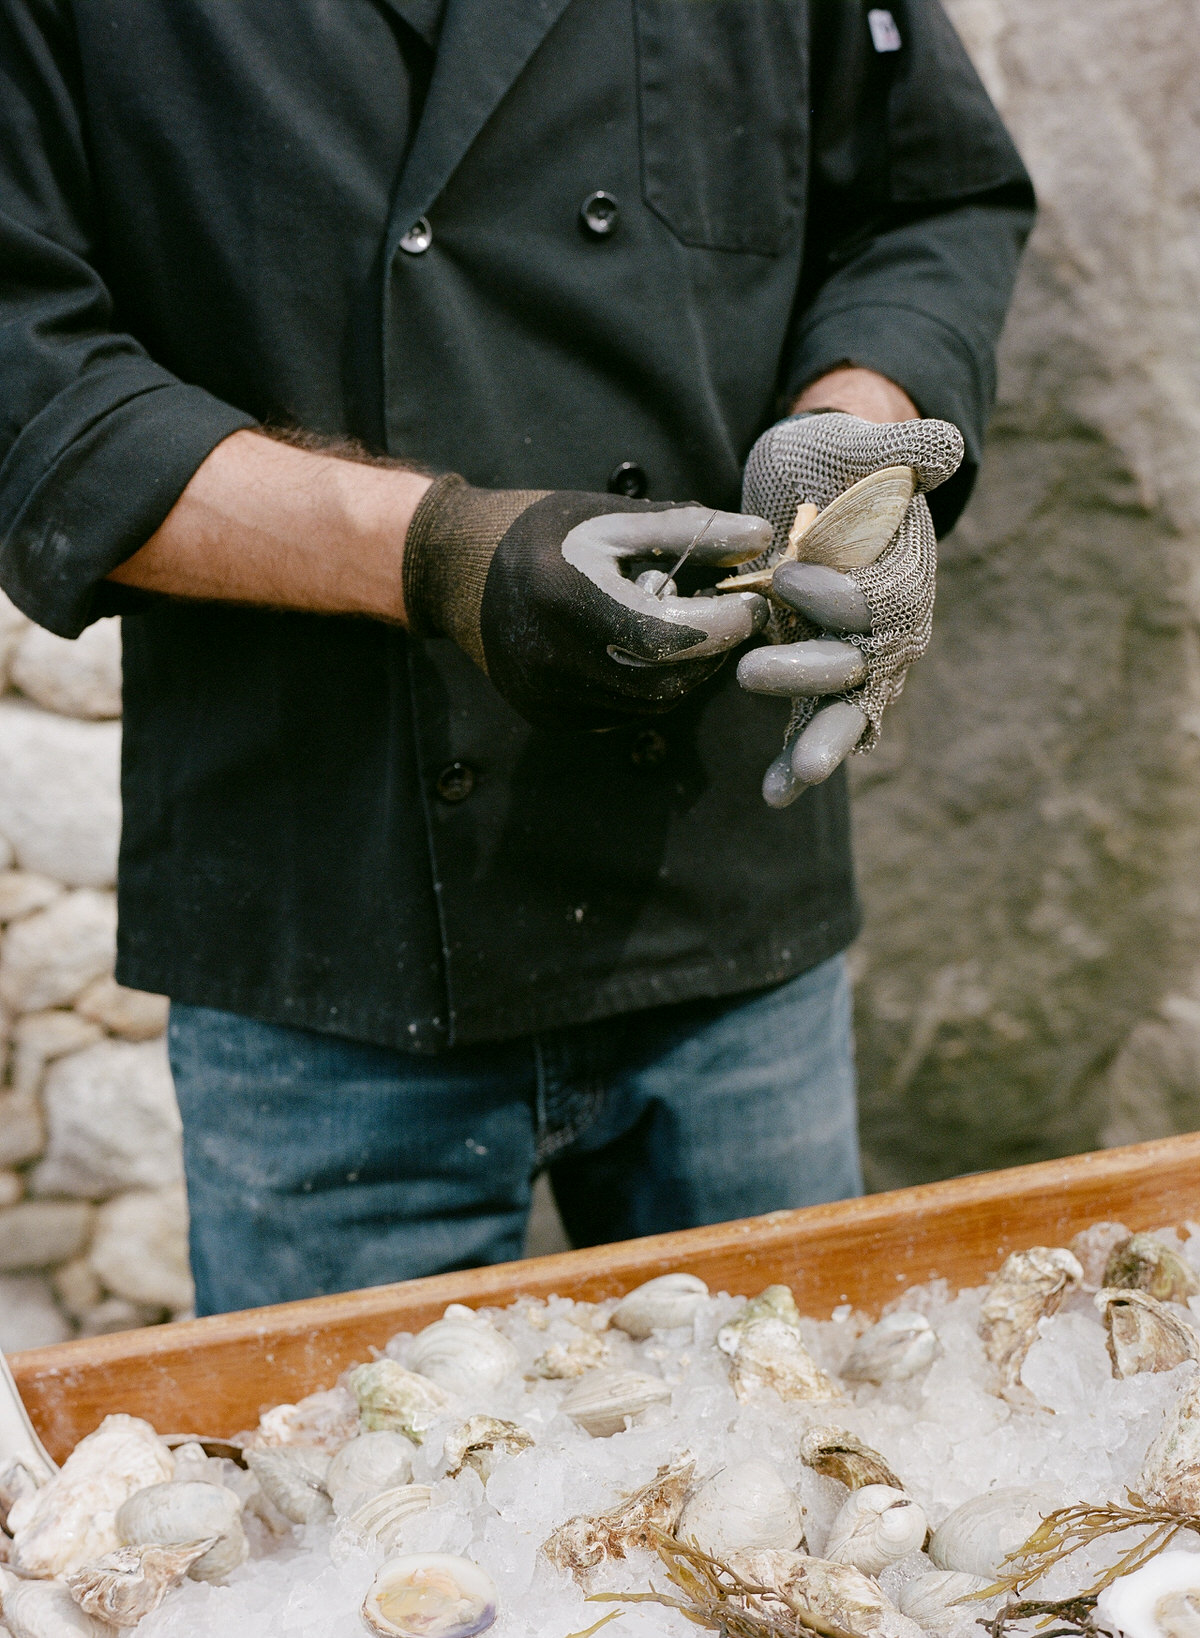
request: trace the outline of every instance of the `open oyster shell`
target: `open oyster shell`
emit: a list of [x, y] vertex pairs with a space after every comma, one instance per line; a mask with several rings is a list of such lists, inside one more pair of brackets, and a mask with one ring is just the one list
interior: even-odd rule
[[391, 1559], [381, 1567], [361, 1609], [368, 1629], [384, 1638], [472, 1638], [495, 1622], [499, 1606], [498, 1593], [488, 1574], [470, 1560], [452, 1554], [413, 1554]]
[[1115, 1376], [1123, 1378], [1145, 1371], [1158, 1372], [1170, 1370], [1187, 1360], [1200, 1361], [1200, 1335], [1162, 1303], [1138, 1288], [1104, 1287], [1093, 1298], [1105, 1322], [1107, 1344]]
[[1123, 1633], [1126, 1638], [1197, 1638], [1200, 1633], [1200, 1554], [1171, 1550], [1158, 1555], [1134, 1572], [1118, 1578], [1099, 1595], [1096, 1611], [1106, 1629]]

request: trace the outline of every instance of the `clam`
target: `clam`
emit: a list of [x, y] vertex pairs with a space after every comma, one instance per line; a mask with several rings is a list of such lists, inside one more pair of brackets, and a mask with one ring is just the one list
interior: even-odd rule
[[1105, 1287], [1097, 1293], [1094, 1300], [1103, 1317], [1107, 1334], [1107, 1344], [1115, 1376], [1125, 1378], [1143, 1371], [1158, 1372], [1170, 1370], [1187, 1360], [1200, 1360], [1200, 1337], [1193, 1328], [1178, 1318], [1161, 1302], [1140, 1289]]
[[480, 1414], [469, 1418], [446, 1437], [443, 1452], [449, 1476], [454, 1477], [466, 1466], [473, 1467], [485, 1485], [502, 1455], [514, 1455], [534, 1444], [534, 1438], [528, 1431], [511, 1421]]
[[1105, 1287], [1117, 1287], [1141, 1291], [1162, 1302], [1187, 1303], [1189, 1297], [1200, 1293], [1200, 1277], [1178, 1253], [1149, 1233], [1139, 1233], [1128, 1237], [1113, 1248], [1105, 1269], [1103, 1283]]
[[738, 1400], [746, 1401], [763, 1388], [773, 1389], [784, 1401], [821, 1402], [843, 1397], [838, 1384], [817, 1365], [798, 1330], [784, 1320], [762, 1317], [741, 1328], [729, 1378]]
[[610, 1436], [625, 1430], [627, 1419], [635, 1419], [653, 1404], [670, 1402], [671, 1392], [669, 1385], [660, 1379], [621, 1369], [596, 1369], [579, 1380], [563, 1397], [560, 1407], [576, 1424], [595, 1437]]
[[357, 1498], [408, 1483], [411, 1478], [413, 1445], [404, 1435], [387, 1431], [367, 1431], [352, 1439], [330, 1460], [323, 1485], [339, 1514], [346, 1512]]
[[427, 1510], [432, 1503], [432, 1488], [421, 1484], [410, 1484], [391, 1488], [364, 1499], [348, 1513], [347, 1524], [362, 1538], [375, 1540], [388, 1552], [395, 1550], [405, 1522], [413, 1516]]
[[129, 1496], [146, 1487], [171, 1478], [174, 1467], [172, 1454], [148, 1422], [125, 1415], [111, 1415], [78, 1444], [60, 1471], [40, 1488], [15, 1500], [10, 1510], [7, 1527], [14, 1539], [13, 1568], [40, 1577], [62, 1576], [100, 1558], [120, 1546], [114, 1523], [115, 1512]]
[[472, 1638], [495, 1622], [498, 1611], [498, 1593], [488, 1574], [470, 1560], [451, 1554], [414, 1554], [393, 1558], [381, 1567], [361, 1609], [367, 1628], [385, 1638]]
[[1038, 1333], [1038, 1322], [1058, 1309], [1069, 1287], [1082, 1281], [1083, 1271], [1078, 1259], [1064, 1248], [1033, 1247], [1028, 1251], [1013, 1253], [1006, 1259], [983, 1301], [979, 1330], [987, 1356], [999, 1373], [1005, 1389], [1017, 1387], [1024, 1358]]
[[1195, 1514], [1200, 1511], [1200, 1370], [1192, 1373], [1146, 1454], [1138, 1489], [1149, 1501], [1182, 1513]]
[[816, 1426], [806, 1430], [800, 1442], [800, 1456], [805, 1465], [822, 1475], [838, 1480], [853, 1491], [869, 1486], [883, 1485], [902, 1492], [904, 1487], [881, 1455], [848, 1430], [834, 1426]]
[[1105, 1628], [1125, 1634], [1127, 1638], [1200, 1638], [1200, 1555], [1182, 1551], [1169, 1551], [1157, 1555], [1136, 1571], [1116, 1579], [1099, 1596], [1095, 1611]]
[[717, 1346], [731, 1356], [737, 1353], [744, 1330], [760, 1319], [777, 1319], [799, 1332], [801, 1328], [801, 1319], [790, 1288], [784, 1285], [772, 1285], [750, 1300], [734, 1319], [721, 1328], [717, 1335]]
[[350, 1373], [349, 1384], [357, 1401], [363, 1426], [370, 1431], [389, 1431], [402, 1433], [418, 1445], [435, 1421], [451, 1412], [454, 1402], [450, 1394], [430, 1378], [404, 1368], [386, 1356], [358, 1367]]
[[803, 1509], [772, 1464], [756, 1457], [726, 1466], [706, 1480], [686, 1502], [676, 1528], [678, 1538], [719, 1559], [736, 1549], [775, 1548], [795, 1549], [804, 1545]]
[[901, 1612], [915, 1621], [926, 1631], [948, 1636], [963, 1619], [973, 1627], [977, 1616], [991, 1607], [980, 1603], [960, 1603], [966, 1599], [971, 1599], [988, 1587], [991, 1579], [955, 1571], [935, 1571], [917, 1577], [905, 1583], [899, 1590], [897, 1601]]
[[924, 1510], [900, 1489], [885, 1485], [870, 1485], [853, 1490], [834, 1519], [823, 1556], [830, 1561], [849, 1564], [871, 1576], [876, 1576], [889, 1566], [920, 1550], [925, 1540], [928, 1526]]
[[113, 1628], [85, 1612], [75, 1603], [66, 1584], [59, 1580], [22, 1580], [0, 1568], [0, 1604], [5, 1630], [14, 1638], [113, 1638]]
[[880, 1383], [910, 1378], [926, 1368], [936, 1355], [939, 1345], [936, 1333], [925, 1316], [913, 1310], [899, 1310], [883, 1317], [857, 1340], [841, 1368], [840, 1375], [848, 1381]]
[[749, 1611], [775, 1623], [775, 1631], [794, 1633], [796, 1638], [811, 1638], [811, 1630], [803, 1618], [810, 1613], [854, 1638], [920, 1638], [920, 1629], [892, 1605], [873, 1580], [851, 1566], [783, 1550], [734, 1551], [726, 1562], [729, 1570], [755, 1592], [743, 1593], [740, 1600]]
[[455, 1304], [448, 1307], [443, 1318], [422, 1330], [413, 1341], [409, 1357], [412, 1370], [436, 1383], [450, 1394], [466, 1396], [488, 1393], [519, 1368], [519, 1356], [514, 1346], [493, 1326], [463, 1305]]
[[163, 1546], [152, 1544], [120, 1548], [92, 1564], [71, 1573], [66, 1579], [71, 1596], [85, 1613], [118, 1627], [134, 1627], [161, 1603], [165, 1595], [214, 1544], [213, 1537], [181, 1546]]
[[194, 1580], [220, 1584], [248, 1557], [249, 1549], [242, 1523], [241, 1503], [235, 1494], [219, 1485], [200, 1480], [163, 1482], [140, 1490], [122, 1504], [115, 1517], [115, 1532], [122, 1546], [137, 1548], [147, 1546], [178, 1548], [202, 1540], [209, 1540], [209, 1548], [188, 1567], [187, 1574]]
[[708, 1287], [700, 1277], [685, 1273], [669, 1273], [651, 1280], [637, 1287], [623, 1298], [610, 1317], [610, 1324], [636, 1339], [646, 1339], [657, 1330], [672, 1329], [690, 1325], [699, 1307], [708, 1296]]
[[632, 1548], [653, 1550], [656, 1532], [668, 1535], [677, 1528], [681, 1509], [694, 1478], [695, 1462], [690, 1456], [661, 1467], [650, 1482], [622, 1500], [610, 1511], [594, 1517], [577, 1515], [555, 1530], [542, 1547], [551, 1562], [579, 1577], [603, 1561], [623, 1559]]
[[1005, 1560], [1024, 1544], [1042, 1520], [1057, 1504], [1056, 1494], [1047, 1486], [997, 1488], [970, 1499], [948, 1515], [933, 1533], [927, 1553], [937, 1568], [993, 1579]]
[[303, 1524], [321, 1522], [332, 1517], [333, 1505], [326, 1485], [331, 1459], [325, 1452], [298, 1445], [246, 1451], [247, 1463], [269, 1501], [292, 1523]]

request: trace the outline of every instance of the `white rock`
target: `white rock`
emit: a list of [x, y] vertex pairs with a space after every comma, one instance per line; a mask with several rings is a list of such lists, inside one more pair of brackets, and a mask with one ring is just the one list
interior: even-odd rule
[[81, 1316], [79, 1323], [79, 1335], [85, 1337], [99, 1336], [140, 1329], [160, 1322], [165, 1318], [163, 1306], [139, 1304], [122, 1297], [113, 1296], [104, 1299]]
[[44, 1151], [46, 1135], [42, 1113], [36, 1099], [21, 1092], [0, 1093], [0, 1166], [9, 1167], [23, 1165], [37, 1158]]
[[49, 907], [9, 926], [0, 942], [0, 999], [17, 1012], [36, 1011], [72, 1003], [90, 983], [111, 969], [114, 962], [117, 918], [115, 896], [90, 889], [80, 889], [64, 896]]
[[81, 1050], [103, 1038], [99, 1026], [70, 1011], [52, 1010], [25, 1014], [16, 1019], [12, 1032], [13, 1043], [12, 1084], [16, 1093], [33, 1096], [40, 1090], [45, 1068], [48, 1063], [71, 1052]]
[[109, 1291], [132, 1302], [176, 1310], [190, 1307], [195, 1297], [189, 1268], [187, 1207], [183, 1185], [173, 1185], [162, 1190], [130, 1192], [106, 1203], [99, 1211], [89, 1259], [93, 1268]]
[[100, 1281], [86, 1256], [81, 1256], [73, 1259], [55, 1270], [53, 1276], [53, 1288], [60, 1304], [71, 1317], [78, 1321], [98, 1306], [103, 1300], [104, 1292]]
[[15, 606], [4, 593], [0, 590], [0, 693], [7, 686], [12, 657], [20, 641], [30, 627], [30, 622]]
[[167, 997], [121, 986], [111, 975], [98, 980], [86, 990], [76, 1003], [77, 1012], [123, 1038], [137, 1041], [151, 1039], [163, 1033], [167, 1025], [169, 1002]]
[[161, 1188], [181, 1176], [180, 1123], [163, 1040], [140, 1043], [105, 1041], [55, 1062], [47, 1074], [43, 1096], [49, 1136], [46, 1156], [31, 1177], [33, 1192], [99, 1198], [130, 1188]]
[[11, 845], [21, 868], [36, 871], [72, 886], [107, 887], [115, 881], [120, 824], [119, 772], [120, 726], [118, 722], [86, 723], [48, 713], [19, 701], [0, 699], [0, 833]]
[[93, 1208], [85, 1202], [73, 1200], [27, 1200], [0, 1211], [0, 1272], [8, 1273], [39, 1270], [64, 1262], [80, 1253], [86, 1244], [93, 1220]]
[[72, 1334], [72, 1326], [57, 1306], [49, 1281], [37, 1275], [0, 1275], [0, 1352], [7, 1354], [64, 1341]]
[[0, 871], [0, 924], [6, 923], [45, 908], [61, 895], [62, 886], [50, 878], [37, 873], [6, 868]]
[[37, 626], [31, 626], [20, 636], [10, 662], [10, 679], [26, 696], [45, 708], [68, 716], [99, 719], [119, 717], [121, 710], [121, 644], [119, 620], [114, 617], [95, 622], [74, 640], [65, 639]]
[[7, 1169], [0, 1169], [0, 1208], [5, 1208], [15, 1204], [22, 1199], [24, 1189], [23, 1180], [17, 1172]]

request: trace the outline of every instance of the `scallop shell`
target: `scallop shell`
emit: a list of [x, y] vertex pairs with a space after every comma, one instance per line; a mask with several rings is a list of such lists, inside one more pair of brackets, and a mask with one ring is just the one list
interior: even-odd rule
[[1083, 1271], [1078, 1259], [1064, 1248], [1036, 1247], [1008, 1256], [983, 1300], [979, 1330], [988, 1359], [998, 1370], [1004, 1388], [1017, 1387], [1024, 1358], [1038, 1333], [1039, 1320], [1057, 1311], [1069, 1287], [1082, 1281]]
[[1128, 1638], [1200, 1638], [1200, 1555], [1181, 1551], [1160, 1553], [1134, 1572], [1118, 1578], [1098, 1596], [1096, 1613], [1106, 1628], [1123, 1633]]
[[386, 1430], [360, 1433], [330, 1460], [324, 1483], [337, 1514], [347, 1513], [357, 1500], [385, 1489], [407, 1484], [411, 1480], [413, 1444], [403, 1435]]
[[15, 1638], [113, 1638], [112, 1627], [88, 1614], [75, 1603], [66, 1584], [59, 1580], [22, 1580], [0, 1569], [0, 1609], [6, 1630]]
[[450, 1393], [426, 1376], [406, 1369], [387, 1357], [359, 1366], [350, 1373], [349, 1385], [358, 1403], [362, 1422], [367, 1431], [398, 1431], [419, 1445], [432, 1424], [452, 1411], [454, 1403]]
[[939, 1345], [936, 1333], [924, 1315], [913, 1310], [899, 1310], [885, 1316], [856, 1341], [839, 1373], [847, 1381], [881, 1383], [910, 1378], [926, 1368], [937, 1354]]
[[885, 1485], [869, 1485], [854, 1490], [835, 1517], [824, 1550], [824, 1557], [830, 1561], [849, 1564], [870, 1576], [876, 1576], [889, 1566], [920, 1550], [924, 1542], [928, 1526], [924, 1510], [900, 1489]]
[[663, 1465], [649, 1483], [623, 1499], [611, 1510], [597, 1517], [576, 1516], [559, 1527], [543, 1545], [543, 1550], [553, 1563], [579, 1577], [603, 1561], [622, 1559], [634, 1548], [653, 1551], [655, 1544], [654, 1531], [669, 1534], [676, 1529], [685, 1498], [694, 1481], [695, 1463], [689, 1455], [676, 1463]]
[[505, 1455], [514, 1455], [533, 1446], [535, 1442], [532, 1434], [514, 1422], [480, 1414], [471, 1417], [447, 1435], [443, 1450], [449, 1476], [454, 1477], [466, 1466], [472, 1467], [486, 1485], [499, 1460]]
[[903, 1492], [903, 1485], [880, 1454], [848, 1430], [834, 1426], [818, 1426], [807, 1429], [800, 1442], [800, 1455], [803, 1462], [821, 1475], [836, 1479], [853, 1491], [872, 1485], [884, 1485]]
[[249, 1548], [243, 1527], [241, 1503], [232, 1491], [206, 1481], [168, 1481], [142, 1489], [125, 1501], [116, 1514], [115, 1529], [122, 1545], [133, 1548], [150, 1545], [174, 1549], [208, 1538], [210, 1548], [190, 1565], [187, 1573], [191, 1579], [218, 1585], [249, 1556]]
[[595, 1437], [605, 1437], [624, 1431], [627, 1418], [635, 1419], [653, 1404], [670, 1402], [671, 1392], [669, 1385], [659, 1379], [636, 1372], [617, 1369], [596, 1369], [579, 1380], [564, 1396], [560, 1403], [562, 1409], [576, 1424]]
[[377, 1540], [388, 1553], [395, 1549], [405, 1522], [413, 1516], [427, 1510], [432, 1503], [432, 1488], [426, 1485], [410, 1484], [385, 1490], [363, 1500], [348, 1514], [347, 1523], [360, 1537]]
[[801, 1331], [801, 1317], [789, 1287], [777, 1284], [768, 1287], [749, 1301], [736, 1317], [717, 1332], [717, 1346], [727, 1354], [734, 1355], [738, 1351], [743, 1333], [752, 1324], [761, 1319], [777, 1319], [797, 1331]]
[[783, 1400], [793, 1402], [823, 1402], [840, 1399], [843, 1395], [837, 1382], [817, 1365], [798, 1330], [780, 1319], [766, 1318], [753, 1321], [741, 1331], [729, 1378], [738, 1400], [746, 1401], [765, 1388], [773, 1389]]
[[647, 1339], [656, 1330], [672, 1329], [691, 1325], [698, 1309], [708, 1295], [708, 1287], [700, 1277], [685, 1273], [669, 1273], [646, 1282], [627, 1294], [618, 1304], [610, 1318], [610, 1324], [636, 1339]]
[[1147, 1452], [1138, 1489], [1148, 1500], [1182, 1513], [1195, 1514], [1200, 1511], [1200, 1371], [1193, 1371]]
[[113, 1516], [128, 1497], [147, 1486], [172, 1478], [174, 1467], [172, 1454], [148, 1422], [125, 1415], [111, 1415], [78, 1444], [60, 1471], [42, 1487], [16, 1501], [10, 1510], [7, 1527], [14, 1540], [13, 1567], [39, 1577], [63, 1576], [120, 1547]]
[[935, 1529], [927, 1552], [936, 1567], [994, 1579], [1004, 1560], [1025, 1543], [1044, 1517], [1059, 1504], [1055, 1493], [1049, 1486], [1005, 1487], [985, 1492], [960, 1505]]
[[988, 1588], [991, 1579], [955, 1571], [934, 1571], [907, 1582], [900, 1588], [897, 1599], [900, 1610], [927, 1631], [941, 1635], [950, 1635], [961, 1622], [973, 1626], [978, 1615], [990, 1614], [995, 1605], [991, 1602], [959, 1603]]
[[499, 1606], [498, 1593], [488, 1574], [470, 1560], [451, 1554], [413, 1554], [391, 1559], [381, 1567], [361, 1609], [368, 1629], [384, 1638], [472, 1638], [495, 1622]]
[[1178, 1253], [1151, 1234], [1140, 1233], [1130, 1236], [1113, 1248], [1106, 1265], [1103, 1286], [1138, 1290], [1162, 1302], [1187, 1303], [1189, 1297], [1200, 1293], [1200, 1277]]
[[411, 1370], [434, 1382], [451, 1394], [467, 1397], [488, 1393], [519, 1368], [519, 1356], [513, 1344], [491, 1325], [465, 1306], [456, 1304], [449, 1307], [442, 1319], [426, 1327], [414, 1338], [409, 1355]]
[[686, 1502], [675, 1531], [680, 1541], [695, 1545], [714, 1557], [724, 1559], [729, 1552], [741, 1549], [774, 1548], [794, 1549], [804, 1545], [803, 1509], [776, 1469], [766, 1460], [752, 1458], [726, 1466], [706, 1480]]
[[1125, 1378], [1143, 1371], [1158, 1372], [1170, 1370], [1188, 1360], [1200, 1361], [1200, 1336], [1161, 1302], [1139, 1289], [1104, 1287], [1096, 1295], [1094, 1300], [1105, 1322], [1108, 1348], [1115, 1376]]
[[88, 1614], [119, 1627], [133, 1627], [159, 1606], [168, 1590], [182, 1580], [192, 1565], [214, 1546], [214, 1537], [180, 1546], [163, 1546], [152, 1544], [122, 1547], [93, 1564], [77, 1570], [66, 1578], [71, 1595], [79, 1607]]
[[748, 1585], [769, 1591], [743, 1594], [740, 1600], [748, 1610], [774, 1621], [780, 1629], [811, 1638], [811, 1630], [795, 1617], [809, 1611], [855, 1638], [920, 1638], [920, 1629], [887, 1600], [875, 1582], [851, 1566], [782, 1550], [736, 1551], [727, 1560], [727, 1568]]
[[326, 1485], [331, 1459], [325, 1452], [297, 1445], [246, 1451], [247, 1463], [269, 1501], [292, 1523], [306, 1524], [327, 1521], [333, 1514], [332, 1502]]

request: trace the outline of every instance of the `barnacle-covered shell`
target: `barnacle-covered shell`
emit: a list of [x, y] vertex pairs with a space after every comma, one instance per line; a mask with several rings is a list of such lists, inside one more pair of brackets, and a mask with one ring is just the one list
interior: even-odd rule
[[1125, 1634], [1127, 1638], [1200, 1638], [1200, 1555], [1181, 1551], [1160, 1553], [1133, 1573], [1117, 1578], [1097, 1599], [1096, 1613], [1107, 1629]]
[[358, 1367], [350, 1374], [349, 1385], [357, 1400], [363, 1425], [367, 1430], [399, 1432], [419, 1444], [432, 1424], [452, 1411], [454, 1402], [452, 1396], [428, 1377], [405, 1369], [392, 1359], [384, 1357]]
[[624, 1430], [627, 1418], [635, 1418], [652, 1405], [670, 1401], [671, 1389], [663, 1380], [636, 1372], [617, 1369], [598, 1369], [581, 1378], [562, 1398], [561, 1408], [576, 1424], [595, 1437], [611, 1436]]
[[447, 1308], [443, 1318], [426, 1327], [414, 1339], [409, 1356], [411, 1370], [434, 1382], [451, 1394], [467, 1397], [489, 1392], [519, 1368], [519, 1356], [513, 1344], [492, 1325], [464, 1305], [454, 1304]]
[[1105, 1269], [1103, 1286], [1139, 1290], [1160, 1301], [1186, 1304], [1189, 1297], [1200, 1293], [1200, 1277], [1178, 1253], [1150, 1233], [1139, 1233], [1128, 1237], [1112, 1250]]
[[1200, 1360], [1200, 1335], [1163, 1304], [1141, 1289], [1105, 1287], [1098, 1292], [1094, 1300], [1105, 1322], [1108, 1349], [1116, 1377], [1124, 1378], [1144, 1371], [1157, 1372], [1170, 1370], [1187, 1360]]
[[811, 1632], [798, 1617], [808, 1610], [855, 1638], [920, 1638], [920, 1629], [892, 1605], [873, 1580], [851, 1566], [782, 1550], [735, 1551], [726, 1562], [729, 1569], [746, 1584], [771, 1590], [767, 1593], [743, 1594], [741, 1601], [753, 1612], [767, 1617], [798, 1638], [811, 1638]]
[[772, 1389], [784, 1400], [798, 1402], [823, 1402], [843, 1398], [839, 1385], [817, 1365], [798, 1330], [780, 1319], [764, 1318], [753, 1321], [741, 1330], [733, 1357], [730, 1378], [734, 1393], [740, 1401], [748, 1400], [765, 1387]]
[[994, 1606], [989, 1602], [959, 1603], [988, 1588], [991, 1579], [962, 1572], [938, 1570], [915, 1578], [904, 1583], [896, 1597], [901, 1612], [916, 1621], [925, 1631], [947, 1636], [961, 1623], [973, 1626], [978, 1615], [990, 1614]]
[[5, 1629], [14, 1638], [113, 1638], [113, 1628], [88, 1614], [75, 1603], [65, 1582], [58, 1580], [22, 1580], [0, 1567], [0, 1607]]
[[884, 1317], [857, 1340], [840, 1370], [840, 1375], [848, 1381], [877, 1383], [910, 1378], [926, 1368], [936, 1355], [939, 1345], [936, 1333], [924, 1315], [912, 1310], [898, 1310]]
[[826, 1425], [811, 1427], [802, 1435], [799, 1452], [803, 1462], [821, 1475], [836, 1479], [853, 1491], [871, 1485], [884, 1485], [903, 1491], [903, 1485], [880, 1454], [847, 1429]]
[[62, 1576], [120, 1547], [114, 1515], [126, 1499], [140, 1489], [171, 1478], [174, 1466], [172, 1454], [148, 1422], [125, 1415], [110, 1415], [94, 1433], [81, 1440], [59, 1472], [39, 1489], [18, 1499], [10, 1510], [7, 1527], [14, 1540], [13, 1567], [39, 1577]]
[[414, 1444], [403, 1435], [387, 1431], [367, 1431], [349, 1441], [330, 1461], [324, 1480], [324, 1487], [332, 1500], [336, 1513], [345, 1513], [358, 1499], [385, 1489], [407, 1484], [411, 1478]]
[[1200, 1370], [1194, 1370], [1190, 1375], [1174, 1405], [1165, 1417], [1161, 1428], [1146, 1454], [1138, 1491], [1150, 1501], [1179, 1512], [1193, 1515], [1200, 1511]]
[[241, 1502], [231, 1491], [211, 1482], [199, 1481], [170, 1481], [142, 1489], [123, 1503], [116, 1516], [116, 1533], [124, 1547], [157, 1546], [175, 1549], [206, 1538], [211, 1543], [207, 1551], [190, 1565], [187, 1574], [194, 1580], [219, 1584], [247, 1558], [249, 1550], [242, 1523]]
[[382, 1638], [472, 1638], [495, 1622], [499, 1606], [498, 1593], [488, 1574], [470, 1560], [450, 1554], [412, 1554], [391, 1559], [381, 1567], [361, 1609], [367, 1627]]
[[267, 1498], [289, 1521], [299, 1524], [321, 1522], [332, 1517], [333, 1507], [326, 1485], [331, 1459], [325, 1452], [296, 1445], [247, 1451], [246, 1460]]
[[1027, 1540], [1045, 1516], [1058, 1504], [1054, 1490], [1044, 1486], [1000, 1488], [982, 1493], [959, 1506], [934, 1530], [928, 1553], [934, 1565], [943, 1570], [955, 1570], [993, 1579], [1004, 1560]]
[[456, 1476], [466, 1466], [472, 1467], [486, 1484], [501, 1456], [517, 1454], [535, 1444], [532, 1434], [514, 1422], [478, 1413], [447, 1434], [443, 1451], [449, 1476]]
[[876, 1576], [889, 1566], [920, 1550], [927, 1533], [927, 1520], [923, 1509], [900, 1489], [885, 1485], [870, 1485], [853, 1490], [836, 1516], [824, 1548], [824, 1557], [830, 1561], [850, 1564], [870, 1576]]
[[979, 1329], [987, 1357], [996, 1368], [1005, 1389], [1017, 1386], [1023, 1361], [1038, 1332], [1038, 1322], [1058, 1309], [1069, 1287], [1082, 1281], [1083, 1270], [1074, 1255], [1064, 1248], [1036, 1247], [1009, 1255], [993, 1281], [983, 1301]]
[[655, 1331], [690, 1325], [698, 1308], [708, 1295], [708, 1287], [700, 1277], [686, 1273], [669, 1273], [646, 1282], [627, 1294], [618, 1304], [610, 1318], [610, 1324], [636, 1339], [645, 1339]]
[[695, 1462], [689, 1455], [678, 1462], [660, 1467], [652, 1480], [604, 1514], [593, 1517], [580, 1515], [566, 1521], [543, 1543], [543, 1550], [553, 1563], [579, 1577], [603, 1561], [622, 1559], [634, 1548], [653, 1550], [655, 1530], [668, 1535], [676, 1528], [683, 1502], [694, 1480]]
[[760, 1548], [797, 1548], [804, 1544], [803, 1511], [797, 1499], [772, 1464], [756, 1457], [729, 1465], [714, 1474], [695, 1490], [684, 1507], [675, 1531], [680, 1541], [697, 1545], [703, 1551], [722, 1560], [733, 1550]]
[[180, 1546], [143, 1545], [123, 1547], [97, 1561], [70, 1574], [66, 1579], [72, 1598], [84, 1612], [117, 1627], [134, 1627], [160, 1604], [167, 1591], [187, 1574], [190, 1567], [214, 1545], [213, 1538]]
[[387, 1552], [394, 1551], [405, 1523], [411, 1517], [428, 1509], [432, 1500], [432, 1488], [426, 1485], [410, 1484], [388, 1489], [363, 1500], [348, 1514], [347, 1523], [359, 1536], [379, 1542]]
[[751, 1325], [761, 1319], [776, 1319], [800, 1332], [801, 1318], [790, 1288], [782, 1284], [770, 1285], [749, 1301], [736, 1317], [721, 1328], [717, 1335], [717, 1346], [726, 1353], [734, 1356], [738, 1350], [743, 1333]]

